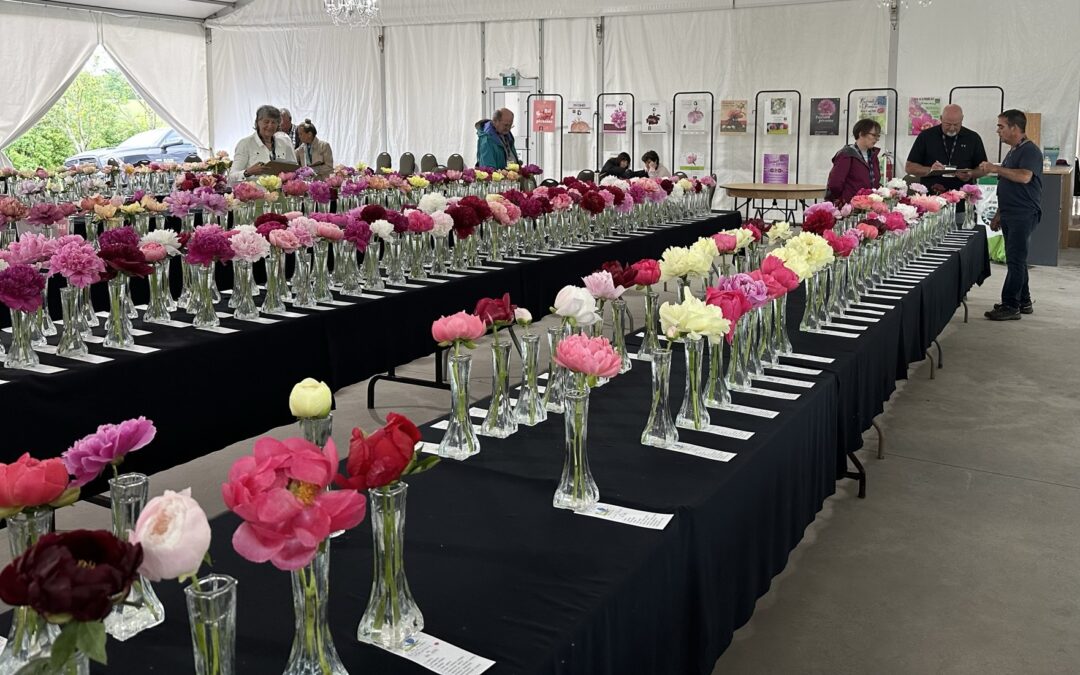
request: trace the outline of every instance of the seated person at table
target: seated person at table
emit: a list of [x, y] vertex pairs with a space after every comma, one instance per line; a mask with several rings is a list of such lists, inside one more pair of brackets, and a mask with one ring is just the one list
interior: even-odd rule
[[832, 160], [833, 166], [828, 177], [826, 199], [836, 202], [846, 203], [862, 189], [873, 189], [880, 186], [880, 172], [878, 158], [880, 149], [875, 146], [881, 134], [881, 126], [872, 119], [860, 119], [854, 126], [852, 131], [855, 141], [838, 151]]
[[648, 177], [656, 179], [671, 177], [672, 175], [670, 171], [660, 163], [658, 153], [652, 150], [645, 153], [642, 157], [642, 161], [644, 165]]
[[317, 131], [309, 119], [305, 119], [303, 123], [297, 126], [297, 135], [301, 142], [295, 153], [296, 159], [300, 165], [312, 168], [319, 179], [325, 179], [333, 171], [333, 156], [331, 146], [326, 142], [316, 137]]
[[629, 153], [623, 152], [616, 156], [609, 158], [604, 164], [600, 171], [600, 177], [612, 176], [621, 179], [626, 179], [634, 177], [638, 174], [630, 169], [631, 159]]
[[264, 105], [258, 108], [255, 121], [255, 133], [240, 140], [235, 148], [230, 179], [234, 182], [242, 181], [248, 177], [272, 172], [264, 166], [269, 162], [280, 162], [295, 163], [295, 149], [287, 136], [278, 132], [281, 120], [280, 110], [274, 106]]

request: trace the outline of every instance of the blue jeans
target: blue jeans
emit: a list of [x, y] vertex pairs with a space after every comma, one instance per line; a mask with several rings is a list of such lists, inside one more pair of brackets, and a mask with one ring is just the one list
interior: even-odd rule
[[1033, 213], [1001, 213], [1001, 222], [1005, 245], [1007, 268], [1007, 273], [1002, 289], [1001, 304], [1016, 310], [1031, 302], [1029, 286], [1027, 263], [1029, 239], [1039, 219], [1039, 214]]

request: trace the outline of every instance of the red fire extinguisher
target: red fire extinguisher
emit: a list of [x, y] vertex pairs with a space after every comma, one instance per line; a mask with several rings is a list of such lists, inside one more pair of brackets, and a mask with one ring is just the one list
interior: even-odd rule
[[895, 177], [895, 170], [893, 158], [889, 151], [884, 151], [881, 155], [881, 169], [882, 183], [883, 185]]

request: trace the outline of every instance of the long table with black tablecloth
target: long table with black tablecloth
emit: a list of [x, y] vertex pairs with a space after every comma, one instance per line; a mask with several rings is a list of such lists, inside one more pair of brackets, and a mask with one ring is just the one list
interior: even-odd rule
[[[478, 299], [509, 292], [514, 301], [539, 317], [546, 315], [558, 290], [610, 260], [634, 261], [643, 257], [658, 257], [667, 246], [690, 244], [699, 237], [739, 226], [738, 213], [722, 213], [593, 242], [546, 255], [486, 264], [481, 268], [353, 297], [335, 295], [335, 304], [321, 304], [317, 310], [289, 308], [295, 318], [272, 317], [276, 323], [251, 323], [223, 317], [221, 326], [228, 334], [135, 322], [137, 346], [154, 350], [149, 353], [126, 352], [89, 344], [91, 353], [112, 360], [94, 365], [41, 353], [42, 364], [65, 369], [52, 374], [0, 368], [0, 409], [6, 413], [5, 433], [0, 440], [0, 461], [12, 462], [24, 451], [39, 457], [55, 456], [100, 424], [142, 415], [153, 420], [159, 429], [151, 452], [135, 453], [128, 461], [127, 470], [151, 473], [174, 466], [291, 420], [285, 401], [292, 386], [306, 376], [323, 380], [336, 390], [431, 353], [435, 347], [429, 331], [432, 320], [462, 308], [471, 311]], [[217, 311], [229, 314], [226, 295]], [[190, 317], [179, 311], [174, 317], [190, 323]]]
[[[488, 673], [584, 674], [605, 673], [709, 673], [736, 630], [746, 620], [835, 485], [837, 450], [845, 419], [852, 428], [892, 392], [905, 315], [900, 306], [935, 290], [937, 274], [951, 274], [951, 259], [985, 254], [985, 237], [958, 233], [949, 239], [962, 248], [924, 259], [936, 266], [901, 296], [874, 303], [895, 307], [872, 315], [865, 331], [831, 327], [855, 337], [798, 332], [799, 310], [789, 312], [789, 331], [797, 352], [766, 374], [801, 382], [799, 386], [761, 378], [753, 385], [773, 395], [734, 392], [733, 403], [754, 409], [710, 410], [711, 420], [725, 435], [680, 429], [680, 441], [712, 451], [711, 457], [641, 446], [639, 437], [649, 409], [650, 364], [635, 358], [632, 370], [591, 393], [587, 454], [604, 503], [674, 516], [662, 530], [640, 528], [554, 509], [550, 504], [564, 460], [562, 415], [501, 440], [481, 437], [481, 453], [463, 462], [446, 460], [427, 473], [410, 478], [404, 558], [410, 585], [425, 618], [425, 633], [496, 662]], [[294, 629], [288, 574], [244, 561], [231, 550], [230, 538], [239, 521], [229, 513], [212, 521], [215, 570], [239, 577], [238, 672], [273, 673], [284, 667]], [[332, 541], [330, 617], [337, 649], [351, 672], [419, 674], [427, 671], [401, 657], [355, 641], [355, 629], [365, 606], [371, 580], [372, 548], [369, 521]], [[168, 609], [165, 624], [127, 642], [109, 644], [113, 672], [190, 672], [190, 640], [180, 586], [167, 582], [156, 586]], [[685, 375], [681, 346], [674, 346], [669, 400], [673, 414], [680, 402]], [[436, 422], [422, 427], [424, 440], [434, 445], [442, 437]], [[867, 397], [866, 405], [848, 412], [854, 397]], [[488, 401], [478, 401], [475, 423]]]

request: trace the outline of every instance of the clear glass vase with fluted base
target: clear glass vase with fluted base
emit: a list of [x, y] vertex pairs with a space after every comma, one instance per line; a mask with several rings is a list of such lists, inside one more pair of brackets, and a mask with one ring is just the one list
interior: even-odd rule
[[400, 235], [393, 235], [384, 247], [384, 262], [387, 272], [386, 284], [402, 286], [407, 282], [403, 257], [403, 243]]
[[751, 387], [751, 374], [748, 368], [751, 339], [749, 324], [752, 319], [752, 315], [748, 313], [741, 316], [732, 329], [732, 337], [730, 343], [730, 354], [726, 374], [726, 380], [729, 391], [736, 391]]
[[777, 306], [775, 300], [770, 300], [758, 310], [760, 335], [756, 345], [758, 360], [764, 366], [777, 365], [779, 354], [776, 349], [776, 340], [774, 335], [776, 324], [774, 316]]
[[293, 295], [293, 306], [299, 308], [311, 308], [317, 306], [312, 289], [311, 264], [311, 254], [307, 248], [300, 248], [295, 253], [294, 260], [295, 264], [291, 284]]
[[311, 286], [314, 302], [331, 302], [333, 298], [330, 288], [330, 281], [328, 261], [330, 242], [320, 237], [314, 244], [314, 266], [312, 272]]
[[725, 338], [708, 338], [709, 354], [709, 365], [707, 373], [705, 400], [706, 406], [712, 408], [721, 408], [731, 404], [731, 396], [726, 384], [724, 362], [724, 348]]
[[580, 375], [573, 375], [576, 381], [572, 387], [564, 393], [565, 460], [560, 480], [553, 499], [553, 507], [574, 510], [588, 509], [599, 501], [599, 489], [590, 471], [587, 452], [587, 441], [589, 398], [590, 391]]
[[339, 246], [335, 251], [341, 251], [335, 254], [334, 273], [335, 277], [340, 274], [341, 281], [338, 289], [341, 294], [351, 296], [359, 296], [362, 292], [360, 273], [356, 258], [357, 250], [354, 241], [344, 241], [338, 242]]
[[166, 273], [170, 258], [166, 258], [152, 264], [153, 271], [148, 280], [149, 284], [149, 297], [148, 304], [143, 316], [143, 321], [147, 323], [169, 323], [171, 318], [166, 301], [166, 297], [169, 292], [167, 285], [168, 281]]
[[788, 295], [786, 294], [773, 301], [775, 305], [773, 315], [774, 326], [773, 335], [775, 342], [775, 350], [777, 357], [784, 355], [791, 354], [793, 349], [788, 332], [787, 319], [787, 305]]
[[48, 279], [46, 278], [42, 293], [42, 305], [37, 311], [37, 316], [39, 332], [42, 337], [49, 337], [57, 335], [58, 331], [54, 322], [49, 312], [48, 303]]
[[378, 645], [390, 649], [400, 649], [407, 641], [423, 630], [424, 618], [411, 593], [404, 568], [404, 530], [408, 484], [401, 481], [394, 481], [388, 485], [369, 490], [369, 512], [371, 520], [374, 549], [372, 585], [367, 607], [357, 628], [357, 637], [359, 641]]
[[747, 372], [751, 377], [764, 375], [760, 354], [760, 347], [764, 334], [763, 328], [761, 307], [754, 307], [747, 315], [747, 342], [745, 346], [745, 358]]
[[671, 447], [678, 442], [678, 432], [671, 416], [669, 404], [669, 390], [671, 355], [670, 349], [657, 349], [651, 354], [652, 382], [652, 396], [649, 416], [644, 430], [641, 436], [641, 444], [663, 448]]
[[449, 260], [449, 250], [448, 235], [443, 236], [437, 235], [433, 235], [434, 245], [431, 266], [431, 274], [435, 275], [447, 273]]
[[122, 274], [108, 280], [109, 311], [105, 324], [106, 335], [103, 343], [105, 347], [125, 349], [134, 345], [131, 321], [127, 314], [125, 296], [126, 277]]
[[189, 311], [194, 314], [193, 323], [194, 328], [211, 328], [219, 326], [220, 322], [215, 309], [211, 284], [214, 272], [213, 265], [191, 265], [191, 299], [189, 303]]
[[285, 257], [283, 251], [276, 247], [271, 247], [268, 256], [265, 260], [266, 274], [266, 290], [261, 307], [262, 312], [272, 314], [280, 314], [285, 311], [283, 294], [285, 282], [281, 269], [280, 261]]
[[827, 301], [827, 313], [832, 316], [842, 316], [848, 307], [846, 299], [848, 280], [848, 258], [837, 257], [831, 264], [829, 291]]
[[381, 290], [385, 288], [385, 284], [380, 274], [378, 253], [379, 243], [373, 239], [368, 245], [364, 253], [363, 264], [363, 290]]
[[651, 360], [651, 355], [660, 348], [657, 332], [658, 320], [658, 294], [654, 291], [652, 286], [645, 286], [645, 310], [643, 339], [638, 351], [639, 358], [643, 360]]
[[39, 364], [39, 358], [33, 348], [33, 329], [36, 319], [35, 314], [11, 308], [12, 334], [12, 341], [6, 354], [0, 350], [0, 354], [4, 354], [4, 366], [8, 368], [31, 368]]
[[62, 305], [63, 329], [57, 349], [57, 355], [65, 357], [82, 357], [88, 355], [88, 349], [83, 339], [81, 328], [81, 289], [73, 286], [67, 286], [60, 289]]
[[[116, 604], [104, 622], [107, 633], [115, 639], [123, 641], [162, 623], [165, 617], [164, 607], [156, 595], [149, 581], [140, 574], [133, 583], [127, 597], [121, 602]], [[130, 533], [134, 528], [148, 497], [149, 479], [145, 474], [127, 473], [109, 479], [113, 535], [127, 542]]]
[[86, 286], [82, 290], [81, 308], [83, 313], [84, 336], [92, 334], [92, 328], [96, 327], [100, 325], [100, 321], [94, 309], [91, 295], [90, 286]]
[[480, 452], [480, 444], [470, 417], [469, 379], [471, 374], [471, 354], [454, 354], [449, 357], [449, 369], [451, 392], [451, 415], [448, 422], [448, 426], [439, 445], [438, 452], [439, 457], [462, 460]]
[[617, 354], [619, 354], [621, 363], [619, 373], [622, 374], [631, 370], [632, 364], [626, 345], [625, 334], [626, 300], [619, 298], [612, 301], [612, 344]]
[[236, 607], [237, 581], [228, 575], [212, 574], [194, 581], [184, 589], [191, 632], [196, 675], [235, 675]]
[[253, 266], [251, 262], [244, 260], [234, 259], [233, 263], [234, 279], [234, 286], [230, 304], [233, 309], [233, 316], [237, 319], [251, 321], [257, 319], [260, 313], [254, 302], [252, 291], [255, 285], [253, 273]]
[[820, 303], [820, 297], [823, 292], [820, 275], [808, 276], [804, 281], [805, 295], [805, 299], [803, 315], [800, 324], [800, 331], [807, 332], [812, 332], [820, 329], [820, 323], [817, 308]]
[[427, 250], [426, 242], [428, 237], [427, 233], [421, 232], [412, 232], [407, 235], [410, 254], [409, 277], [414, 280], [423, 279], [428, 279], [428, 274], [424, 266]]
[[538, 387], [538, 372], [539, 334], [531, 333], [525, 333], [521, 338], [522, 382], [514, 409], [514, 415], [519, 425], [533, 426], [547, 420], [547, 411]]
[[283, 675], [349, 675], [337, 653], [330, 631], [327, 613], [329, 600], [329, 539], [320, 544], [313, 560], [306, 566], [291, 572], [291, 578], [295, 619], [295, 632], [289, 659]]
[[548, 378], [544, 395], [544, 405], [547, 411], [557, 413], [562, 413], [564, 409], [562, 398], [568, 374], [566, 369], [556, 363], [554, 358], [560, 340], [569, 334], [570, 326], [561, 326], [547, 328], [547, 339], [549, 350], [549, 363]]
[[686, 336], [683, 341], [685, 357], [686, 369], [683, 400], [676, 418], [676, 426], [700, 430], [705, 429], [710, 423], [710, 417], [706, 408], [704, 395], [705, 389], [702, 380], [703, 351], [704, 339], [699, 336]]
[[[61, 627], [48, 622], [28, 605], [12, 609], [12, 621], [6, 642], [0, 652], [0, 675], [16, 675], [37, 659], [48, 659], [55, 639], [59, 636]], [[7, 517], [7, 535], [12, 559], [16, 558], [36, 543], [44, 535], [52, 531], [54, 511], [49, 507], [35, 510], [25, 510]]]
[[517, 432], [518, 426], [516, 418], [511, 407], [509, 389], [509, 367], [510, 343], [499, 341], [497, 331], [491, 346], [493, 371], [492, 380], [492, 394], [488, 411], [480, 429], [481, 435], [499, 438], [505, 438]]

